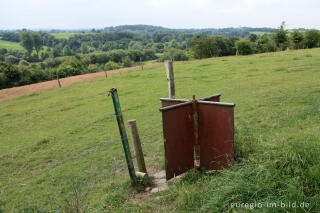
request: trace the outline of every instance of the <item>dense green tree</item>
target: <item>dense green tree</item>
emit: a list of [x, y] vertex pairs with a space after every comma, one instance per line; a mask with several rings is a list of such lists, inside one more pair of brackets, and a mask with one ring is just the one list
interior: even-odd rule
[[68, 58], [66, 61], [59, 65], [58, 70], [59, 76], [62, 77], [78, 75], [86, 72], [85, 66], [84, 65], [80, 60], [75, 57], [71, 57], [73, 58]]
[[71, 56], [72, 54], [72, 52], [69, 46], [68, 45], [64, 46], [64, 47], [62, 51], [64, 56]]
[[122, 60], [123, 67], [131, 67], [133, 65], [133, 61], [127, 56], [125, 56]]
[[172, 48], [170, 49], [165, 52], [164, 53], [159, 59], [159, 61], [170, 60], [177, 61], [181, 61], [188, 60], [188, 58], [184, 51], [179, 49]]
[[306, 31], [305, 34], [305, 43], [307, 48], [311, 48], [318, 47], [320, 40], [320, 34], [318, 30], [311, 29], [311, 30]]
[[15, 56], [11, 55], [6, 55], [4, 59], [6, 60], [4, 61], [12, 64], [18, 64], [20, 60], [20, 59]]
[[89, 49], [87, 44], [85, 43], [84, 42], [81, 46], [80, 50], [82, 54], [86, 54], [89, 53]]
[[298, 49], [302, 48], [303, 44], [304, 37], [303, 33], [297, 30], [295, 30], [290, 33], [290, 40], [292, 44], [293, 49]]
[[252, 43], [249, 39], [242, 39], [238, 41], [236, 41], [235, 45], [237, 49], [239, 54], [242, 55], [248, 55], [254, 53], [254, 49]]
[[52, 51], [50, 51], [49, 56], [53, 58], [57, 57], [62, 56], [62, 45], [60, 44], [58, 44], [52, 48]]
[[289, 45], [288, 32], [289, 31], [285, 30], [285, 22], [282, 22], [282, 23], [279, 29], [274, 32], [273, 35], [274, 40], [278, 48], [280, 48], [280, 50], [285, 50]]
[[106, 63], [105, 66], [105, 70], [110, 70], [119, 69], [121, 66], [118, 64], [112, 61], [110, 61]]
[[250, 37], [248, 37], [251, 42], [256, 42], [256, 41], [258, 38], [259, 37], [255, 34], [253, 33], [248, 36]]
[[19, 66], [29, 66], [30, 63], [25, 60], [21, 60], [19, 63]]
[[20, 74], [18, 68], [10, 63], [2, 62], [0, 62], [0, 73], [2, 73], [1, 76], [1, 87], [4, 88], [8, 86], [13, 86], [17, 84], [17, 83], [20, 79]]
[[30, 56], [33, 50], [34, 46], [34, 42], [33, 38], [32, 33], [26, 30], [25, 30], [20, 33], [20, 42], [22, 47], [24, 47], [28, 54]]
[[89, 64], [87, 70], [88, 68], [88, 72], [90, 73], [94, 73], [99, 72], [99, 69], [97, 65], [95, 64]]
[[138, 41], [130, 41], [130, 43], [128, 45], [128, 49], [141, 50], [145, 47], [143, 45], [142, 42]]
[[164, 44], [162, 43], [153, 43], [152, 45], [152, 49], [153, 49], [158, 53], [163, 53], [164, 49]]
[[212, 37], [205, 35], [197, 35], [190, 40], [190, 42], [189, 46], [192, 51], [195, 58], [206, 58], [215, 56], [219, 56], [221, 54], [221, 50], [216, 39]]
[[33, 41], [33, 46], [37, 54], [37, 55], [39, 59], [39, 53], [43, 46], [41, 37], [39, 33], [34, 32], [31, 34]]
[[19, 42], [20, 40], [20, 36], [18, 32], [4, 32], [1, 36], [1, 40], [16, 42]]
[[3, 55], [7, 53], [8, 52], [6, 48], [0, 48], [0, 55]]
[[267, 52], [271, 52], [276, 50], [276, 46], [274, 42], [269, 38], [268, 34], [265, 34], [261, 36], [256, 42], [256, 47], [258, 52], [262, 53]]

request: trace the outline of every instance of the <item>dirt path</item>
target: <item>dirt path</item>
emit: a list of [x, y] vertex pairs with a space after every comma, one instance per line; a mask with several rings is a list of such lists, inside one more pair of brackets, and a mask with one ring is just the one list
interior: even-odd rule
[[[57, 88], [58, 86], [57, 80], [53, 80], [49, 81], [33, 84], [17, 87], [5, 89], [0, 90], [0, 101], [1, 101], [17, 97], [23, 95], [32, 94], [32, 93], [50, 89]], [[105, 77], [105, 73], [103, 72], [99, 72], [97, 73], [92, 73], [75, 76], [60, 79], [60, 80], [62, 87], [68, 86], [77, 83], [93, 80], [93, 79]], [[134, 66], [136, 67], [132, 67], [124, 68], [116, 70], [108, 71], [108, 75], [112, 75], [117, 73], [124, 72], [131, 70], [140, 69], [140, 66]], [[152, 64], [144, 65], [144, 67], [149, 67], [153, 66], [162, 65], [162, 63], [154, 63]]]

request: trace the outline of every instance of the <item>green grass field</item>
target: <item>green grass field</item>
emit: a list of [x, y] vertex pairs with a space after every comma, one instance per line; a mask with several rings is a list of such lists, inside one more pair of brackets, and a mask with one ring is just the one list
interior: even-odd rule
[[87, 33], [82, 33], [78, 32], [80, 33], [51, 33], [51, 36], [52, 34], [55, 38], [60, 39], [67, 39], [74, 35], [79, 34], [89, 34]]
[[[320, 148], [319, 144], [320, 122], [319, 104], [320, 100], [320, 49], [314, 49], [261, 54], [246, 56], [212, 58], [203, 60], [181, 62], [174, 65], [177, 98], [191, 98], [194, 93], [198, 98], [222, 92], [222, 102], [235, 102], [235, 152], [236, 162], [233, 168], [221, 171], [201, 172], [190, 172], [178, 182], [169, 184], [169, 190], [151, 195], [138, 194], [130, 186], [129, 177], [124, 162], [124, 156], [115, 117], [108, 118], [113, 112], [112, 98], [107, 96], [107, 91], [114, 86], [118, 89], [124, 120], [136, 119], [142, 143], [148, 170], [153, 172], [164, 169], [164, 153], [162, 133], [162, 124], [159, 98], [168, 96], [167, 82], [163, 65], [134, 71], [71, 86], [42, 92], [0, 102], [0, 209], [4, 212], [77, 212], [77, 208], [87, 212], [246, 212], [250, 211], [267, 212], [320, 212]], [[287, 205], [294, 202], [298, 205], [303, 202], [309, 205], [304, 208], [266, 208], [267, 203], [276, 203], [280, 205], [281, 202]], [[264, 207], [232, 209], [234, 203], [262, 203]]]
[[255, 32], [250, 32], [250, 34], [255, 34], [259, 36], [261, 36], [265, 34], [271, 34], [271, 32], [267, 32], [253, 31]]
[[8, 41], [0, 40], [0, 48], [13, 49], [24, 50], [22, 46], [17, 42], [12, 42]]

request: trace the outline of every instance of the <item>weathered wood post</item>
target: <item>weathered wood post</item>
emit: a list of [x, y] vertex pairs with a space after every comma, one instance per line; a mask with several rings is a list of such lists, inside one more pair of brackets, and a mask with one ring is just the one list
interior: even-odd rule
[[141, 70], [143, 70], [143, 66], [142, 57], [140, 57], [140, 60]]
[[144, 159], [142, 148], [138, 131], [136, 123], [136, 120], [130, 120], [128, 121], [129, 129], [131, 134], [134, 150], [137, 161], [138, 169], [139, 172], [147, 173], [147, 172]]
[[57, 72], [57, 80], [59, 87], [60, 89], [61, 87], [61, 82], [60, 84], [59, 74]]
[[120, 134], [123, 147], [125, 155], [126, 161], [128, 168], [129, 174], [133, 185], [135, 185], [137, 184], [137, 180], [135, 172], [134, 165], [132, 160], [128, 142], [126, 131], [123, 120], [120, 104], [119, 99], [116, 88], [112, 88], [111, 90], [110, 88], [109, 94], [111, 94], [114, 106], [116, 116]]
[[175, 90], [174, 79], [173, 64], [172, 60], [167, 60], [165, 61], [164, 61], [168, 83], [169, 92], [169, 96], [171, 99], [175, 99]]

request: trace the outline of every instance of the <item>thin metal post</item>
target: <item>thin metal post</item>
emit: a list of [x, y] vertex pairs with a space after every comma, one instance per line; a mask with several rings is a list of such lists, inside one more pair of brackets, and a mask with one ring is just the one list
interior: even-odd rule
[[122, 143], [125, 155], [126, 161], [128, 168], [129, 174], [133, 185], [136, 185], [137, 183], [134, 166], [131, 156], [128, 140], [124, 124], [121, 109], [119, 99], [116, 88], [112, 88], [111, 90], [110, 88], [109, 94], [111, 94], [113, 102], [118, 125]]
[[138, 131], [137, 127], [136, 120], [129, 120], [128, 123], [129, 128], [131, 135], [134, 149], [136, 158], [139, 171], [140, 172], [147, 173], [147, 172], [144, 159], [142, 148]]
[[171, 99], [175, 99], [175, 90], [174, 77], [173, 66], [173, 62], [171, 60], [168, 60], [164, 61], [168, 83], [169, 92], [169, 96]]

